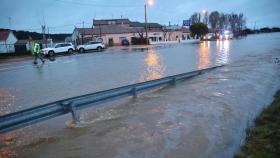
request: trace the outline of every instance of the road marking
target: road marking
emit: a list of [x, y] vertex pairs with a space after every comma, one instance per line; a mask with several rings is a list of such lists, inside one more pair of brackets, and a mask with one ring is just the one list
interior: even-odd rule
[[26, 67], [24, 66], [15, 66], [17, 67], [12, 67], [0, 68], [0, 71], [8, 71], [17, 69]]

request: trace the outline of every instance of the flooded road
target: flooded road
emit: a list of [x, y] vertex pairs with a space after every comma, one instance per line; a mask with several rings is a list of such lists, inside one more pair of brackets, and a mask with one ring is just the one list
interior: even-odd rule
[[28, 158], [33, 157], [103, 157], [126, 158], [133, 157], [138, 158], [204, 157], [232, 157], [233, 153], [237, 150], [245, 135], [245, 129], [260, 111], [271, 102], [274, 94], [280, 87], [280, 66], [272, 62], [274, 57], [280, 57], [280, 34], [271, 34], [253, 35], [243, 39], [229, 41], [203, 42], [199, 44], [183, 45], [175, 45], [153, 48], [146, 50], [124, 50], [120, 48], [99, 53], [64, 57], [58, 59], [53, 63], [48, 63], [41, 67], [33, 67], [29, 61], [19, 63], [15, 65], [4, 64], [0, 66], [0, 81], [1, 114], [7, 113], [57, 100], [138, 82], [210, 67], [215, 65], [226, 64], [225, 67], [217, 69], [194, 78], [160, 90], [143, 94], [135, 98], [124, 99], [107, 104], [96, 109], [90, 109], [83, 111], [81, 125], [71, 125], [69, 116], [58, 118], [2, 136], [0, 145], [2, 154]]

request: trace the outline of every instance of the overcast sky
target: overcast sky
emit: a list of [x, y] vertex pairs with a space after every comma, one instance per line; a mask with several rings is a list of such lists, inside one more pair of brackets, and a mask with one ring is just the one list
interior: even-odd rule
[[[137, 21], [144, 22], [144, 8], [145, 0], [1, 0], [0, 11], [0, 28], [9, 28], [11, 25], [11, 29], [35, 31], [40, 32], [41, 30], [40, 26], [45, 22], [46, 26], [50, 28], [50, 33], [57, 33], [64, 32], [71, 33], [75, 27], [82, 27], [82, 21], [85, 21], [85, 27], [90, 27], [93, 19], [128, 18], [133, 21]], [[253, 28], [256, 21], [256, 28], [267, 26], [271, 27], [275, 26], [280, 27], [280, 0], [154, 0], [154, 5], [148, 8], [148, 22], [157, 22], [163, 24], [168, 24], [170, 20], [171, 24], [182, 24], [183, 19], [188, 19], [193, 12], [199, 12], [206, 8], [210, 12], [216, 10], [220, 12], [230, 13], [232, 12], [245, 14], [247, 21], [247, 26]]]

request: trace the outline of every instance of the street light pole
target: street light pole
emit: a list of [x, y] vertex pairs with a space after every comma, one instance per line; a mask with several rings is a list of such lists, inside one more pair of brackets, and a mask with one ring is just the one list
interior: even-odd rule
[[147, 21], [147, 6], [145, 3], [144, 7], [145, 13], [145, 25], [146, 39], [146, 43], [148, 46], [149, 43], [148, 38], [148, 34]]
[[84, 44], [84, 38], [85, 30], [84, 25], [84, 21], [82, 22], [83, 26], [82, 37], [82, 44]]
[[202, 23], [208, 24], [207, 23], [206, 18], [207, 14], [207, 10], [205, 8], [202, 12], [203, 16], [202, 19]]

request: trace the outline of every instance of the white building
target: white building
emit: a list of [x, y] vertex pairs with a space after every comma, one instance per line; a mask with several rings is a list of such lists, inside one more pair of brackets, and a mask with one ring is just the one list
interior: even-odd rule
[[[131, 45], [132, 43], [132, 39], [136, 38], [145, 37], [145, 23], [135, 22], [133, 22], [128, 19], [107, 19], [103, 20], [93, 20], [93, 24], [92, 28], [75, 28], [72, 35], [72, 43], [75, 45], [80, 45], [78, 44], [84, 43], [88, 41], [101, 41], [106, 45], [110, 46], [114, 46], [121, 45], [124, 40], [127, 40]], [[160, 41], [162, 38], [162, 25], [161, 25], [157, 23], [147, 23], [148, 30], [148, 37], [152, 39], [153, 40], [159, 39]]]
[[15, 48], [14, 44], [17, 42], [17, 38], [15, 36], [12, 31], [0, 31], [0, 53], [13, 53], [15, 52]]

